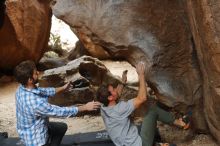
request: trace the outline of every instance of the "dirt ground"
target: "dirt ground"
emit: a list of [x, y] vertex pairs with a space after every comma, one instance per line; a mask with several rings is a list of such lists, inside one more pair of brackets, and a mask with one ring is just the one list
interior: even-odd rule
[[[4, 77], [0, 78], [0, 132], [8, 132], [10, 138], [11, 137], [17, 137], [18, 135], [16, 131], [16, 124], [15, 97], [15, 92], [18, 85], [11, 77]], [[51, 121], [62, 121], [68, 124], [68, 128], [67, 135], [71, 134], [88, 132], [97, 131], [105, 129], [103, 122], [100, 116], [85, 116], [83, 117], [79, 117], [63, 119], [51, 119]], [[131, 65], [126, 62], [118, 62], [104, 61], [104, 63], [114, 75], [122, 76], [121, 75], [121, 74], [125, 69], [129, 70], [128, 73], [128, 82], [135, 82], [139, 79], [137, 79], [137, 75], [135, 70]], [[179, 144], [177, 145], [180, 146], [217, 146], [211, 136], [207, 135], [201, 135], [203, 134], [199, 135], [196, 135], [194, 139], [191, 141]]]

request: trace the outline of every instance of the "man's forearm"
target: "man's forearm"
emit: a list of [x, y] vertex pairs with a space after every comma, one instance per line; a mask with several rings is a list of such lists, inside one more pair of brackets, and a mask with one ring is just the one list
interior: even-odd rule
[[67, 83], [64, 85], [60, 87], [55, 88], [57, 94], [58, 93], [68, 89], [70, 86], [71, 88], [71, 85], [69, 81], [68, 83]]
[[124, 86], [124, 84], [119, 84], [118, 83], [117, 90], [119, 97], [122, 93]]
[[78, 111], [80, 112], [87, 111], [87, 109], [86, 104], [84, 105], [82, 105], [78, 107]]
[[137, 97], [133, 99], [135, 100], [133, 100], [134, 102], [134, 107], [137, 108], [145, 101], [146, 101], [147, 97], [146, 96], [146, 90], [145, 79], [144, 75], [139, 75], [139, 89]]
[[61, 92], [65, 90], [63, 86], [61, 87], [59, 87], [55, 88], [56, 93], [57, 93]]
[[78, 107], [78, 111], [81, 112], [85, 111], [89, 111], [98, 110], [96, 109], [100, 108], [100, 103], [98, 102], [92, 101], [90, 102], [89, 102], [85, 104]]
[[121, 95], [124, 87], [127, 81], [127, 72], [128, 72], [126, 69], [124, 72], [123, 70], [122, 77], [122, 83], [118, 84], [117, 88], [117, 92], [119, 96]]
[[146, 99], [146, 87], [145, 80], [145, 76], [146, 75], [142, 74], [140, 75], [139, 76], [139, 87], [138, 98], [141, 100], [145, 101]]
[[138, 72], [139, 82], [139, 89], [138, 94], [136, 98], [135, 97], [133, 101], [134, 103], [134, 107], [137, 108], [145, 101], [147, 97], [146, 96], [146, 92], [145, 77], [145, 67], [143, 62], [139, 62], [137, 66], [136, 65], [137, 74]]

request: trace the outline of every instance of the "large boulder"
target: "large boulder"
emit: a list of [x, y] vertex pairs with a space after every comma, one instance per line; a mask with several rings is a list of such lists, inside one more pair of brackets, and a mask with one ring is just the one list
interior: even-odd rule
[[94, 1], [88, 0], [66, 0], [65, 3], [61, 0], [57, 0], [53, 2], [52, 10], [55, 16], [63, 20], [72, 27], [72, 29], [77, 36], [91, 55], [100, 58], [125, 59], [135, 66], [140, 59], [146, 63], [147, 70], [146, 75], [148, 84], [156, 91], [160, 101], [168, 106], [173, 107], [184, 113], [190, 110], [193, 114], [194, 129], [198, 130], [200, 132], [207, 132], [208, 130], [204, 116], [203, 92], [203, 78], [198, 61], [197, 51], [194, 45], [186, 13], [185, 12], [185, 6], [181, 1], [159, 0], [155, 1], [151, 0], [138, 0], [134, 1], [122, 0], [112, 1], [114, 0], [98, 0]]
[[6, 0], [6, 12], [3, 26], [0, 30], [0, 45], [1, 49], [0, 58], [0, 71], [6, 70], [10, 70], [14, 67], [20, 62], [24, 60], [30, 59], [36, 62], [40, 59], [45, 51], [46, 51], [50, 33], [51, 21], [51, 9], [48, 2], [41, 0], [32, 0], [28, 1], [24, 0]]
[[75, 48], [70, 51], [68, 56], [68, 60], [73, 60], [80, 57], [84, 55], [90, 55], [86, 48], [84, 46], [81, 41], [77, 41], [75, 45]]
[[208, 0], [204, 1], [196, 0], [185, 0], [187, 14], [188, 14], [190, 22], [190, 26], [193, 36], [195, 42], [195, 46], [198, 56], [198, 58], [202, 75], [203, 84], [202, 85], [203, 93], [204, 113], [201, 112], [198, 116], [204, 114], [210, 130], [213, 135], [218, 141], [220, 144], [220, 113], [219, 115], [220, 107], [220, 90], [219, 86], [220, 82], [220, 54], [219, 56], [220, 48], [220, 9], [219, 0], [214, 1]]
[[[55, 95], [54, 97], [49, 98], [49, 102], [56, 105], [62, 106], [66, 106], [84, 104], [90, 101], [96, 100], [96, 92], [100, 84], [107, 84], [111, 83], [111, 84], [115, 85], [121, 82], [121, 81], [117, 76], [113, 76], [111, 73], [99, 59], [88, 56], [84, 56], [70, 62], [64, 66], [52, 69], [46, 70], [40, 80], [39, 79], [40, 86], [48, 87], [49, 86], [58, 87], [65, 84], [65, 82], [69, 82], [73, 86], [69, 88], [70, 89]], [[186, 140], [192, 137], [192, 130], [183, 130], [177, 127], [171, 126], [164, 128], [164, 126], [159, 126], [160, 132], [163, 138], [168, 142], [177, 142]], [[128, 100], [137, 97], [137, 89], [138, 84], [132, 83], [128, 83], [124, 88], [120, 98], [122, 100]], [[149, 98], [148, 102], [145, 102], [140, 108], [136, 109], [132, 115], [131, 114], [131, 119], [136, 122], [140, 122], [141, 117], [145, 115], [148, 108], [150, 104], [155, 104], [155, 100]], [[83, 113], [76, 116], [80, 116], [86, 114], [97, 114], [100, 112], [89, 112]], [[173, 135], [173, 131], [175, 131], [176, 135]]]
[[110, 82], [114, 84], [118, 83], [121, 81], [119, 79], [114, 77], [104, 65], [102, 62], [95, 58], [87, 56], [84, 56], [69, 62], [65, 65], [64, 66], [52, 69], [46, 70], [40, 80], [39, 79], [40, 86], [46, 87], [50, 86], [54, 87], [58, 87], [65, 84], [66, 82], [70, 82], [72, 84], [72, 88], [70, 90], [63, 93], [57, 95], [50, 100], [50, 102], [57, 105], [64, 106], [82, 103], [85, 103], [89, 101], [96, 100], [95, 92], [98, 85], [106, 83], [110, 83]]

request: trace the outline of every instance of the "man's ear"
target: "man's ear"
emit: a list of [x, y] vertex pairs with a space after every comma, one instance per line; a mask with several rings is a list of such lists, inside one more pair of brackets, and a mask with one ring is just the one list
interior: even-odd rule
[[31, 78], [29, 78], [27, 83], [33, 83], [33, 79]]

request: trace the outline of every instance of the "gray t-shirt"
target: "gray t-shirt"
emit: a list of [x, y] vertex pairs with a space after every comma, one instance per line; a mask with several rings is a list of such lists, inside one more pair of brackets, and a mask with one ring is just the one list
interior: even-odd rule
[[142, 146], [142, 142], [140, 137], [138, 133], [137, 127], [130, 121], [129, 116], [134, 110], [135, 108], [134, 109], [133, 99], [132, 99], [126, 102], [122, 101], [121, 101], [117, 104], [114, 106], [104, 107], [103, 105], [101, 108], [101, 114], [103, 119], [108, 133], [110, 137], [116, 146]]

